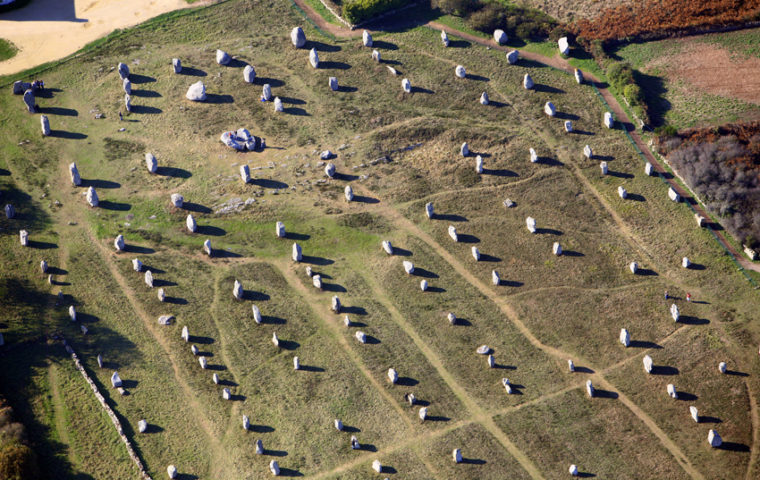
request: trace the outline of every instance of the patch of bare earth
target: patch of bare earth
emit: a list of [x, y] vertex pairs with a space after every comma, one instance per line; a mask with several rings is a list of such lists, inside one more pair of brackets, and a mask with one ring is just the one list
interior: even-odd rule
[[704, 92], [728, 98], [733, 98], [760, 105], [760, 84], [757, 80], [760, 76], [760, 58], [733, 58], [729, 50], [716, 46], [684, 41], [684, 46], [678, 54], [663, 57], [647, 65], [647, 70], [653, 67], [659, 67], [666, 75], [670, 81], [682, 81]]

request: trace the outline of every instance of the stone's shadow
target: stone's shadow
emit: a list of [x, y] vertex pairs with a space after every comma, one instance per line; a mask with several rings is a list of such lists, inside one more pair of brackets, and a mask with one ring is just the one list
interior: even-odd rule
[[196, 233], [200, 235], [211, 236], [224, 236], [227, 232], [223, 229], [219, 227], [208, 225], [202, 226], [197, 226], [195, 234]]
[[599, 155], [593, 154], [595, 155], [592, 155], [591, 159], [597, 160], [610, 162], [615, 160], [615, 156], [605, 155]]
[[392, 247], [394, 257], [395, 256], [399, 256], [408, 257], [413, 255], [411, 251], [393, 245], [393, 249]]
[[280, 325], [286, 324], [286, 320], [280, 317], [272, 316], [262, 316], [261, 320], [261, 324]]
[[678, 322], [689, 325], [705, 325], [711, 322], [707, 319], [702, 319], [694, 316], [680, 315]]
[[286, 97], [282, 96], [284, 97], [279, 97], [284, 104], [299, 105], [305, 105], [307, 102], [301, 99], [300, 99], [293, 97]]
[[353, 200], [353, 202], [363, 203], [370, 204], [375, 204], [380, 203], [380, 200], [376, 198], [366, 196], [358, 195], [354, 195]]
[[467, 218], [461, 215], [453, 214], [434, 214], [432, 219], [438, 220], [442, 220], [452, 222], [468, 222]]
[[283, 109], [283, 113], [290, 114], [288, 115], [305, 116], [311, 116], [307, 111], [302, 108], [296, 107], [288, 107]]
[[579, 135], [592, 136], [596, 135], [596, 133], [582, 130], [573, 129], [571, 133], [570, 131], [571, 134]]
[[662, 349], [663, 347], [653, 342], [648, 341], [644, 341], [632, 340], [629, 344], [629, 348], [633, 348], [656, 349]]
[[238, 401], [243, 402], [245, 401], [247, 397], [243, 395], [237, 394], [233, 394], [231, 395], [230, 396], [230, 401]]
[[379, 473], [396, 474], [397, 472], [398, 471], [394, 468], [390, 466], [382, 466], [381, 468], [381, 472]]
[[582, 478], [595, 478], [596, 476], [595, 474], [588, 472], [580, 472], [579, 470], [577, 477]]
[[165, 167], [159, 166], [156, 170], [156, 175], [178, 178], [189, 178], [193, 175], [188, 171], [180, 168], [172, 167]]
[[101, 200], [98, 205], [98, 207], [106, 210], [119, 211], [129, 211], [131, 208], [131, 204], [116, 202]]
[[662, 366], [654, 365], [652, 368], [651, 374], [654, 375], [671, 376], [680, 374], [678, 368], [669, 366]]
[[454, 325], [459, 326], [472, 326], [472, 324], [468, 319], [460, 317], [457, 317]]
[[255, 178], [250, 181], [251, 184], [259, 186], [263, 188], [278, 189], [283, 189], [288, 187], [288, 184], [277, 180], [259, 178]]
[[300, 471], [293, 469], [286, 468], [280, 467], [280, 476], [287, 477], [300, 477], [304, 476]]
[[139, 383], [137, 380], [130, 380], [122, 379], [122, 387], [128, 390], [132, 390], [132, 389], [136, 388]]
[[357, 427], [345, 425], [344, 423], [343, 427], [343, 431], [349, 433], [360, 433], [361, 431], [361, 429]]
[[148, 424], [144, 433], [148, 434], [155, 433], [159, 433], [164, 431], [165, 430], [161, 427], [157, 425], [152, 424]]
[[722, 423], [722, 420], [716, 417], [698, 415], [699, 423]]
[[539, 157], [536, 163], [539, 164], [551, 166], [564, 166], [564, 163], [556, 159], [549, 157]]
[[377, 450], [376, 446], [373, 444], [366, 443], [361, 443], [360, 446], [359, 450], [363, 451], [376, 452]]
[[564, 233], [561, 231], [555, 229], [549, 228], [537, 228], [536, 230], [536, 234], [545, 234], [549, 235], [562, 236]]
[[[284, 239], [285, 238], [291, 240], [299, 240], [303, 241], [307, 240], [312, 237], [308, 234], [303, 234], [292, 232], [286, 232]], [[322, 275], [324, 279], [325, 278], [329, 278], [324, 275]]]
[[92, 187], [96, 189], [111, 189], [120, 188], [122, 184], [115, 182], [106, 180], [88, 179], [81, 179], [81, 186], [84, 188]]
[[71, 132], [60, 130], [51, 130], [49, 136], [55, 138], [59, 138], [75, 140], [81, 140], [89, 137], [88, 135], [81, 133], [75, 132]]
[[230, 68], [242, 68], [249, 64], [248, 63], [242, 60], [233, 57], [227, 65], [221, 65]]
[[520, 287], [524, 285], [524, 283], [519, 281], [507, 280], [501, 279], [499, 283], [500, 286], [516, 287]]
[[[611, 391], [595, 388], [594, 391], [594, 398], [617, 399], [619, 396], [619, 394], [613, 391]], [[576, 370], [577, 372], [577, 367]]]
[[750, 447], [744, 444], [732, 442], [726, 442], [724, 441], [718, 449], [729, 451], [738, 452], [743, 452], [747, 453], [750, 452]]
[[367, 311], [363, 307], [355, 306], [343, 306], [341, 309], [341, 314], [345, 314], [362, 315], [362, 316], [367, 315]]
[[486, 254], [481, 253], [480, 256], [479, 261], [484, 262], [501, 262], [502, 260], [501, 258]]
[[726, 373], [726, 375], [738, 376], [743, 377], [747, 377], [750, 375], [749, 374], [742, 372], [731, 370], [727, 370]]
[[418, 93], [433, 94], [436, 93], [432, 90], [420, 87], [413, 86], [411, 90], [411, 93]]
[[482, 465], [487, 463], [485, 460], [479, 459], [462, 458], [461, 464], [462, 463], [463, 464]]
[[464, 40], [454, 40], [450, 38], [449, 41], [449, 47], [447, 48], [469, 48], [472, 44], [471, 42]]
[[58, 248], [58, 245], [53, 243], [37, 241], [32, 240], [28, 240], [28, 244], [29, 248], [46, 250], [44, 249], [53, 249]]
[[227, 367], [223, 365], [219, 364], [207, 364], [206, 369], [206, 370], [213, 371], [223, 371], [227, 370]]
[[473, 235], [467, 234], [458, 234], [457, 238], [459, 243], [465, 243], [469, 244], [480, 243], [480, 239], [477, 237]]
[[627, 195], [627, 199], [629, 199], [633, 201], [641, 202], [645, 202], [646, 201], [645, 197], [639, 194], [628, 193]]
[[217, 258], [241, 258], [243, 255], [227, 250], [217, 249], [212, 249], [212, 258], [216, 257]]
[[427, 416], [425, 421], [436, 422], [447, 422], [451, 420], [451, 418], [450, 417], [442, 416]]
[[210, 104], [230, 104], [235, 102], [232, 96], [227, 94], [207, 94], [206, 100], [203, 102]]
[[204, 77], [208, 75], [205, 71], [191, 67], [182, 66], [182, 69], [179, 75], [193, 76]]
[[613, 177], [619, 178], [628, 179], [634, 178], [634, 175], [632, 174], [610, 170], [608, 170], [607, 175]]
[[332, 283], [322, 283], [322, 289], [323, 291], [332, 292], [339, 292], [343, 293], [347, 291], [346, 288], [338, 284]]
[[133, 89], [131, 95], [135, 97], [150, 98], [159, 98], [163, 96], [156, 91], [144, 89]]
[[214, 339], [211, 337], [199, 336], [195, 336], [191, 335], [190, 334], [188, 343], [193, 343], [206, 345], [214, 343]]
[[568, 120], [575, 121], [581, 118], [574, 114], [568, 113], [569, 112], [556, 111], [555, 114], [555, 118], [563, 120]]
[[229, 380], [221, 380], [220, 378], [219, 383], [219, 385], [222, 386], [236, 387], [239, 386], [236, 382]]
[[576, 364], [575, 368], [575, 372], [577, 373], [581, 373], [592, 374], [596, 372], [592, 369], [587, 367], [581, 366], [577, 366]]
[[[381, 341], [375, 337], [371, 335], [366, 335], [365, 338], [365, 343], [368, 344], [372, 345], [376, 345], [381, 343]], [[355, 325], [358, 326], [358, 324]]]
[[402, 386], [406, 386], [410, 387], [419, 384], [419, 381], [413, 378], [409, 377], [399, 377], [397, 380], [396, 384]]
[[379, 40], [373, 39], [372, 46], [371, 48], [387, 50], [398, 50], [398, 46], [396, 44], [382, 40]]
[[[700, 270], [705, 270], [706, 268], [703, 264], [693, 263], [691, 263], [687, 269], [691, 270], [702, 271]], [[698, 302], [694, 302], [692, 303], [696, 303]]]
[[344, 93], [352, 93], [358, 91], [357, 87], [342, 85], [338, 87], [337, 91]]
[[133, 84], [142, 84], [156, 82], [156, 79], [153, 77], [138, 74], [130, 73], [129, 78], [130, 82]]
[[177, 286], [177, 283], [168, 280], [162, 279], [154, 279], [153, 282], [153, 286], [156, 288], [162, 287]]
[[297, 342], [289, 340], [285, 340], [279, 339], [278, 344], [278, 348], [285, 350], [291, 351], [295, 350], [300, 347], [300, 344]]
[[466, 74], [466, 79], [471, 79], [469, 80], [488, 82], [490, 81], [490, 78], [484, 76], [471, 74]]
[[281, 450], [276, 450], [264, 449], [263, 455], [273, 456], [278, 457], [284, 457], [288, 455], [287, 451]]
[[319, 61], [319, 69], [330, 69], [347, 70], [353, 67], [348, 64], [343, 62], [331, 61]]
[[195, 475], [191, 474], [183, 474], [181, 473], [176, 475], [176, 480], [199, 480], [199, 477]]
[[130, 113], [139, 114], [159, 114], [163, 112], [163, 110], [159, 108], [150, 106], [140, 105], [132, 105]]
[[40, 107], [36, 110], [41, 114], [52, 115], [65, 116], [69, 116], [74, 117], [78, 116], [78, 111], [74, 109], [59, 107]]
[[267, 294], [250, 290], [243, 290], [242, 300], [257, 301], [266, 301], [270, 300], [270, 296]]
[[48, 274], [55, 275], [65, 275], [69, 274], [67, 270], [52, 266], [49, 266], [46, 273]]
[[698, 399], [698, 396], [694, 394], [689, 393], [680, 391], [677, 391], [677, 400], [686, 401], [694, 401]]
[[257, 76], [254, 80], [253, 84], [262, 86], [266, 84], [269, 84], [271, 88], [281, 87], [285, 85], [285, 82], [279, 79], [268, 77], [259, 77]]
[[334, 261], [323, 257], [310, 256], [302, 255], [302, 263], [305, 263], [315, 265], [323, 266], [330, 265], [334, 263]]
[[439, 276], [433, 272], [430, 271], [425, 269], [421, 268], [415, 266], [414, 270], [412, 274], [414, 276], [416, 276], [424, 278], [435, 279], [439, 278]]
[[535, 83], [533, 89], [533, 90], [537, 92], [548, 93], [562, 94], [566, 93], [564, 90], [554, 87], [543, 84]]
[[348, 174], [337, 172], [335, 172], [332, 179], [346, 181], [351, 181], [358, 180], [359, 176]]
[[255, 425], [251, 424], [250, 426], [250, 430], [257, 433], [270, 433], [275, 431], [276, 430], [272, 427], [265, 425]]
[[568, 257], [583, 257], [586, 255], [581, 252], [569, 250], [563, 250], [562, 255]]
[[658, 276], [658, 274], [653, 270], [649, 269], [645, 269], [639, 268], [636, 273], [636, 275], [647, 276]]
[[313, 48], [319, 52], [338, 52], [342, 50], [341, 46], [327, 44], [322, 42], [311, 40], [307, 40], [303, 48], [307, 52]]
[[317, 366], [303, 365], [304, 364], [300, 365], [299, 370], [307, 372], [313, 372], [318, 373], [325, 372], [325, 369]]
[[0, 176], [11, 176], [10, 171], [9, 171], [5, 169], [0, 168]]
[[193, 212], [200, 213], [208, 214], [213, 212], [213, 210], [205, 206], [195, 203], [187, 202], [183, 202], [182, 209]]
[[520, 175], [513, 171], [506, 169], [491, 169], [483, 168], [483, 175], [490, 175], [504, 177], [517, 177]]

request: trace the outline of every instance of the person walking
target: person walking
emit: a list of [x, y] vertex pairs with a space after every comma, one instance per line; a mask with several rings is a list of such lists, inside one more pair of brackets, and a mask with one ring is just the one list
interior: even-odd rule
[[687, 293], [686, 298], [687, 302], [690, 302], [691, 300], [691, 294], [689, 293]]
[[123, 121], [123, 115], [120, 109], [118, 116], [119, 116], [119, 120], [120, 122]]
[[665, 290], [664, 295], [665, 300], [668, 300], [669, 299], [669, 295], [667, 290]]

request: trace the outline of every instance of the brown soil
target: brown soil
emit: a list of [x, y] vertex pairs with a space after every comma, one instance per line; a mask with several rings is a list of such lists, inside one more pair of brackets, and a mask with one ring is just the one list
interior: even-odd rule
[[733, 58], [728, 50], [717, 46], [684, 41], [684, 47], [678, 54], [658, 60], [657, 64], [665, 67], [666, 74], [671, 81], [682, 80], [698, 89], [708, 93], [728, 98], [734, 98], [755, 104], [760, 106], [760, 83], [756, 80], [760, 75], [760, 58]]

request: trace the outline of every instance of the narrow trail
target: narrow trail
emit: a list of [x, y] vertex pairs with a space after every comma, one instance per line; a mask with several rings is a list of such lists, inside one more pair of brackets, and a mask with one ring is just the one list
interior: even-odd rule
[[505, 433], [495, 424], [493, 420], [456, 380], [444, 366], [439, 357], [419, 336], [416, 331], [405, 319], [378, 284], [376, 279], [371, 275], [367, 275], [365, 271], [363, 277], [369, 284], [377, 300], [388, 310], [395, 322], [412, 340], [415, 345], [422, 353], [446, 384], [459, 399], [476, 420], [488, 430], [507, 450], [534, 479], [544, 478], [531, 460], [511, 442]]
[[756, 468], [758, 460], [760, 442], [760, 416], [758, 413], [758, 403], [751, 387], [751, 383], [747, 380], [745, 380], [749, 400], [752, 426], [752, 445], [745, 480], [752, 480], [758, 478], [757, 475], [753, 475], [753, 472]]

